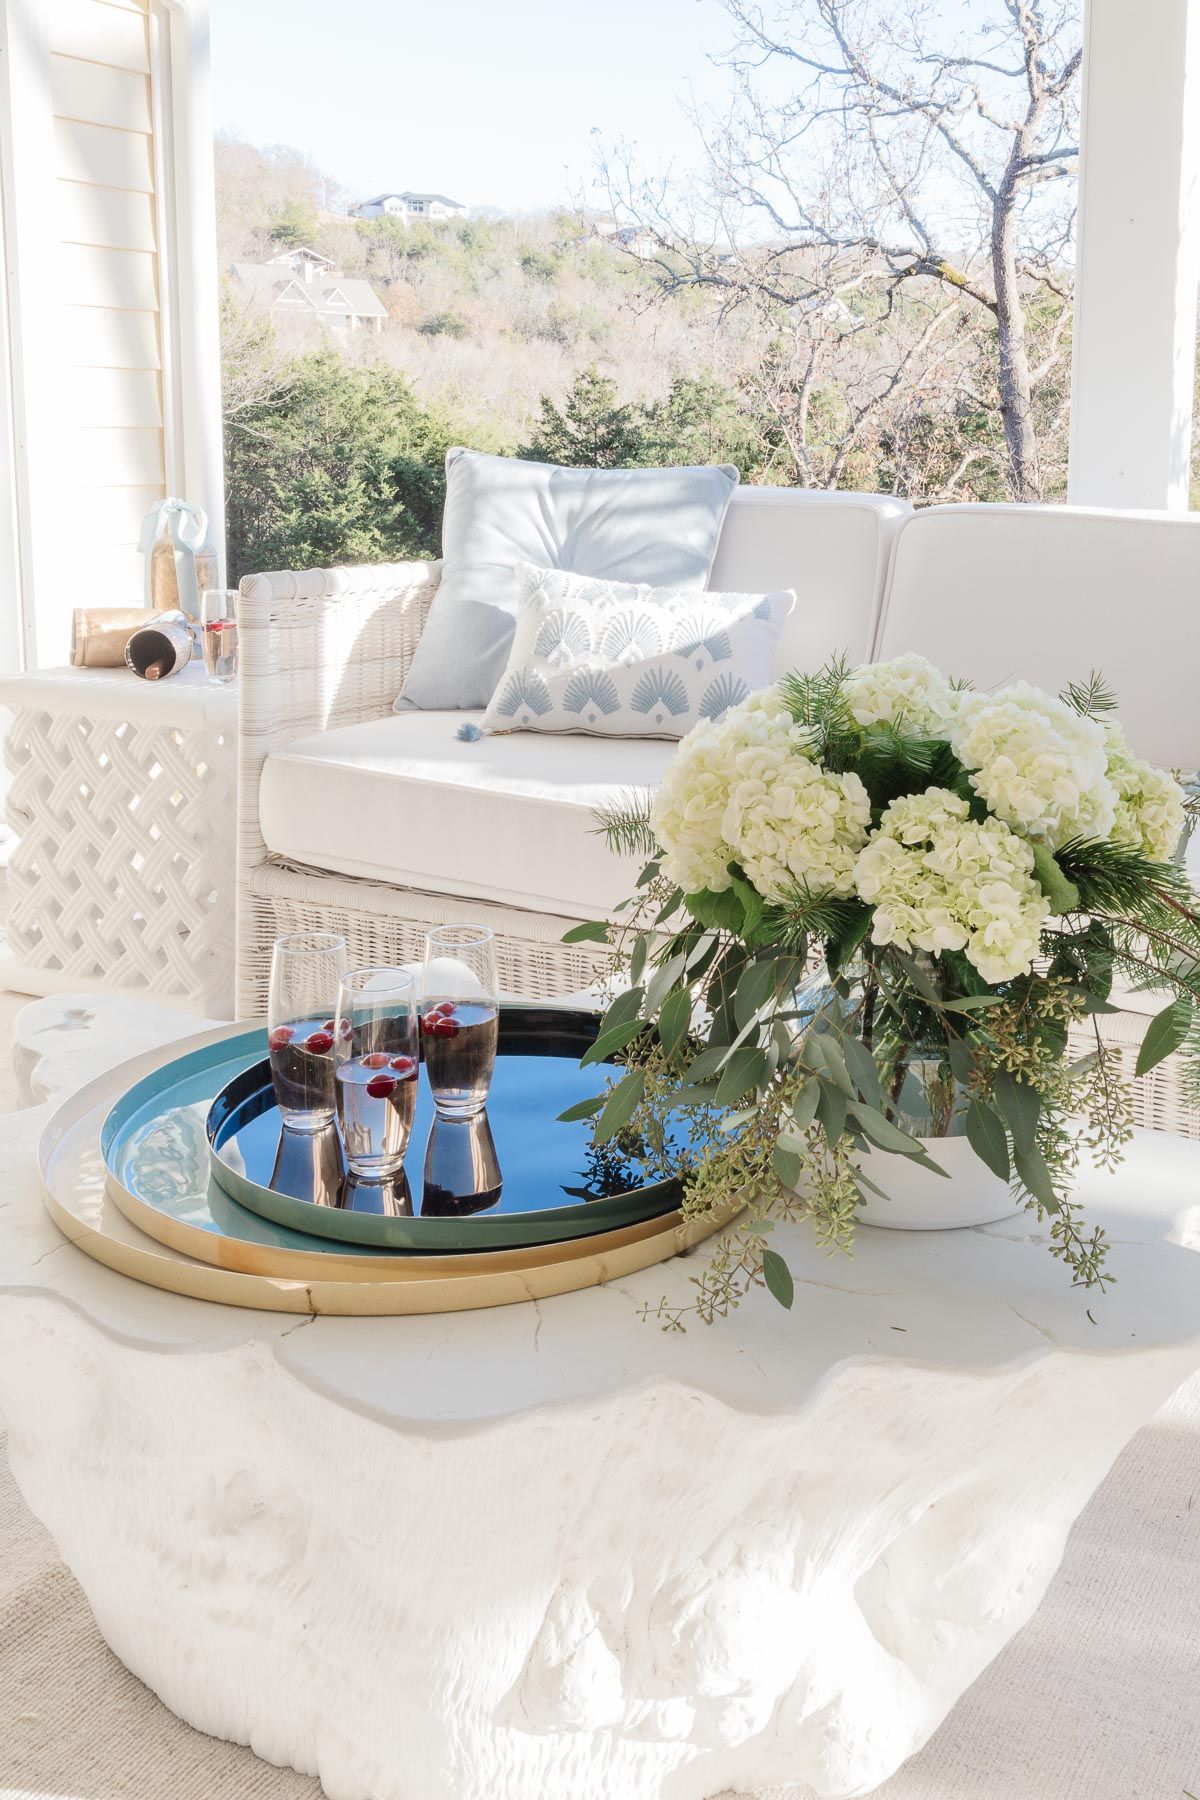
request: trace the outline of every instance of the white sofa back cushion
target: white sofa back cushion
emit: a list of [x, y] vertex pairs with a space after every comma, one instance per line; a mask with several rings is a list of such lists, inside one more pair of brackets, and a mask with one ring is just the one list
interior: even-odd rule
[[854, 662], [867, 659], [875, 633], [893, 538], [912, 510], [908, 503], [883, 496], [784, 488], [742, 486], [733, 491], [707, 586], [712, 591], [758, 592], [792, 589], [798, 598], [776, 646], [774, 675], [796, 668], [814, 670], [842, 651]]
[[950, 673], [967, 676], [984, 689], [1022, 678], [1052, 692], [1099, 669], [1118, 696], [1119, 714], [1134, 754], [1163, 766], [1194, 770], [1200, 762], [1200, 517], [1042, 506], [958, 505], [921, 510], [904, 523], [896, 540], [874, 657], [883, 660], [909, 650], [922, 653]]

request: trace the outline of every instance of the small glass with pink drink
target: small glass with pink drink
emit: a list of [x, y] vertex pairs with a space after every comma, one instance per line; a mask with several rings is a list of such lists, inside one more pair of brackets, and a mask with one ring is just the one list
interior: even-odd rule
[[494, 934], [485, 926], [455, 925], [433, 929], [426, 934], [421, 1020], [422, 1051], [431, 1092], [438, 1114], [446, 1118], [470, 1118], [485, 1109], [497, 1051], [499, 1006]]
[[376, 1181], [395, 1174], [401, 1167], [409, 1140], [416, 1104], [420, 1049], [417, 989], [412, 974], [402, 969], [365, 967], [347, 973], [340, 984], [335, 1023], [335, 1089], [337, 1116], [348, 1168], [354, 1176]]
[[209, 680], [218, 685], [228, 685], [236, 678], [238, 670], [238, 590], [206, 589], [201, 596], [200, 636], [204, 664]]

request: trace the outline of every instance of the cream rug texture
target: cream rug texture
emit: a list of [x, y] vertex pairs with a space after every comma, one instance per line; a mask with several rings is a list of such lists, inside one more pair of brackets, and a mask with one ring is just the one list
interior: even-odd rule
[[[1186, 1800], [1200, 1800], [1200, 1376], [1193, 1379], [1131, 1444], [1076, 1526], [1063, 1566], [1038, 1614], [963, 1699], [928, 1746], [876, 1794], [876, 1800]], [[56, 1556], [53, 1542], [24, 1506], [7, 1466], [0, 1438], [0, 1800], [321, 1800], [317, 1782], [269, 1767], [246, 1751], [205, 1737], [177, 1721], [105, 1648], [78, 1585]], [[777, 1790], [770, 1800], [810, 1800], [807, 1789]], [[622, 1800], [618, 1796], [580, 1795], [578, 1800]]]

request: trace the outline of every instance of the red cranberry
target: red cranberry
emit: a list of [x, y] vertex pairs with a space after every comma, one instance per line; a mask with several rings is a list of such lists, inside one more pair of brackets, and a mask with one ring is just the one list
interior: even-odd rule
[[434, 1008], [435, 1012], [444, 1017], [449, 1017], [453, 1015], [455, 1010], [455, 1003], [448, 1001], [443, 1001]]
[[421, 1030], [428, 1035], [432, 1035], [435, 1031], [436, 1027], [439, 1022], [439, 1015], [435, 1012], [431, 1012], [421, 1017]]
[[374, 1070], [382, 1069], [387, 1067], [389, 1059], [385, 1052], [374, 1052], [362, 1056], [362, 1063], [364, 1067]]
[[332, 1048], [333, 1042], [332, 1035], [325, 1031], [315, 1031], [305, 1040], [304, 1047], [307, 1051], [316, 1054], [324, 1054]]
[[343, 1019], [338, 1022], [337, 1029], [338, 1035], [342, 1041], [349, 1041], [352, 1037], [353, 1033], [353, 1029], [351, 1021], [347, 1019]]
[[440, 1017], [433, 1026], [433, 1035], [438, 1037], [455, 1038], [459, 1033], [459, 1026], [456, 1021], [448, 1017]]
[[270, 1050], [279, 1051], [285, 1048], [293, 1039], [295, 1035], [294, 1028], [284, 1025], [274, 1028], [269, 1034], [268, 1041]]
[[335, 1029], [335, 1021], [332, 1019], [327, 1019], [321, 1028], [328, 1033], [333, 1033]]
[[366, 1093], [374, 1098], [387, 1098], [393, 1094], [397, 1086], [397, 1082], [392, 1076], [384, 1074], [374, 1075], [366, 1085]]
[[391, 1060], [390, 1067], [402, 1076], [408, 1076], [412, 1074], [416, 1067], [415, 1059], [406, 1055], [399, 1055]]

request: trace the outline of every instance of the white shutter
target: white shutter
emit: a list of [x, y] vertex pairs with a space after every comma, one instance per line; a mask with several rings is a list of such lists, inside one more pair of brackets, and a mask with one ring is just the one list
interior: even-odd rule
[[[4, 213], [12, 337], [15, 518], [25, 662], [45, 666], [66, 661], [70, 613], [77, 604], [137, 605], [142, 591], [142, 564], [136, 550], [138, 522], [155, 499], [176, 491], [204, 506], [221, 533], [220, 421], [210, 139], [207, 109], [207, 29], [202, 0], [0, 0], [5, 82], [0, 91], [0, 160], [5, 164]], [[0, 618], [0, 655], [10, 658]], [[3, 578], [4, 534], [0, 527], [0, 574]]]

